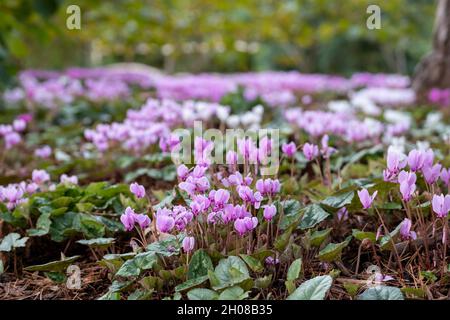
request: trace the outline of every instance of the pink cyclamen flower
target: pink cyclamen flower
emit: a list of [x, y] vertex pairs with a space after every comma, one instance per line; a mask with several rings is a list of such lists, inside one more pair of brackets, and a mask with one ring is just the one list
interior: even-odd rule
[[437, 181], [440, 175], [442, 166], [442, 165], [438, 163], [433, 166], [425, 166], [422, 168], [422, 172], [424, 176], [426, 182], [431, 185]]
[[145, 214], [136, 214], [135, 217], [135, 221], [140, 227], [140, 228], [144, 230], [145, 229], [150, 225], [151, 221], [149, 217]]
[[21, 132], [25, 130], [27, 125], [26, 121], [22, 119], [15, 119], [13, 123], [13, 127], [16, 132]]
[[175, 221], [173, 217], [166, 214], [158, 213], [161, 210], [158, 210], [156, 217], [156, 226], [158, 230], [159, 231], [163, 233], [167, 233], [171, 231], [174, 227], [175, 225]]
[[345, 207], [343, 207], [337, 211], [337, 216], [339, 221], [343, 221], [348, 219], [348, 209]]
[[274, 258], [271, 256], [270, 256], [265, 259], [265, 263], [270, 266], [275, 266], [273, 265], [279, 264], [279, 260], [278, 258]]
[[319, 155], [319, 150], [318, 146], [313, 144], [307, 143], [305, 143], [303, 147], [303, 153], [307, 160], [311, 161]]
[[193, 237], [188, 237], [188, 236], [183, 239], [182, 244], [183, 249], [186, 253], [190, 252], [194, 249], [195, 243], [195, 238]]
[[183, 164], [177, 167], [177, 176], [178, 176], [180, 180], [185, 181], [187, 177], [189, 174], [189, 168]]
[[276, 205], [267, 205], [265, 206], [264, 207], [263, 215], [266, 221], [271, 221], [276, 214], [277, 210], [275, 206]]
[[440, 175], [440, 178], [447, 187], [449, 187], [450, 185], [450, 169], [447, 169], [443, 168]]
[[130, 190], [136, 197], [140, 199], [141, 198], [145, 197], [146, 191], [145, 193], [145, 188], [141, 185], [135, 182], [130, 185]]
[[414, 149], [409, 152], [408, 157], [408, 164], [411, 170], [415, 172], [421, 170], [424, 164], [425, 158], [425, 153], [421, 151]]
[[52, 149], [50, 146], [46, 145], [42, 147], [35, 150], [34, 154], [35, 156], [43, 159], [47, 159], [52, 153]]
[[32, 181], [38, 184], [41, 184], [50, 180], [50, 177], [48, 173], [44, 170], [33, 170], [32, 175]]
[[261, 179], [257, 180], [256, 185], [256, 190], [260, 192], [262, 196], [272, 196], [280, 192], [281, 188], [281, 184], [278, 179], [272, 180], [274, 179], [269, 178], [267, 179]]
[[439, 218], [445, 218], [450, 210], [450, 195], [443, 196], [445, 195], [442, 194], [440, 195], [433, 195], [432, 202], [432, 208], [433, 210]]
[[400, 229], [400, 236], [402, 239], [403, 240], [415, 240], [417, 237], [416, 233], [413, 231], [411, 231], [412, 223], [410, 219], [406, 218], [402, 221]]
[[127, 207], [125, 211], [121, 216], [120, 219], [122, 223], [127, 231], [131, 231], [134, 227], [135, 221], [135, 217], [136, 215], [133, 209], [129, 207]]
[[416, 189], [416, 174], [412, 172], [401, 171], [399, 174], [398, 179], [399, 184], [400, 182], [400, 191], [402, 195], [404, 201], [409, 201], [411, 198], [413, 194]]
[[65, 174], [62, 174], [60, 178], [60, 183], [65, 184], [69, 184], [78, 185], [78, 177], [74, 175], [75, 176], [69, 176]]
[[297, 148], [294, 142], [289, 142], [291, 143], [284, 143], [282, 146], [282, 152], [288, 157], [293, 157], [296, 151], [296, 147]]
[[238, 162], [238, 154], [234, 151], [231, 150], [227, 152], [226, 157], [226, 163], [231, 166], [236, 166]]
[[364, 209], [366, 209], [370, 208], [371, 205], [376, 196], [378, 191], [375, 191], [371, 197], [367, 189], [363, 189], [357, 192], [361, 203], [362, 204]]
[[259, 220], [255, 217], [246, 217], [244, 218], [239, 218], [235, 220], [234, 225], [235, 229], [238, 233], [241, 237], [242, 236], [249, 231], [253, 230], [257, 225]]
[[242, 200], [248, 203], [251, 203], [257, 210], [260, 206], [260, 204], [263, 199], [261, 194], [259, 191], [255, 192], [249, 187], [247, 186], [239, 186], [237, 190], [239, 195]]
[[320, 151], [324, 158], [329, 158], [332, 154], [336, 152], [336, 149], [332, 147], [330, 147], [328, 143], [329, 141], [329, 136], [325, 134], [322, 138], [321, 141], [321, 149]]

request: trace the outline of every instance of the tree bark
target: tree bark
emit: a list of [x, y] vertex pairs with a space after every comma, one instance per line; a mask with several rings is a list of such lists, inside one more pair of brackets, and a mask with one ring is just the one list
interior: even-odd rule
[[419, 99], [423, 99], [431, 88], [450, 88], [450, 0], [439, 0], [436, 15], [433, 38], [433, 48], [432, 52], [422, 59], [422, 61], [417, 65], [412, 85], [417, 94]]

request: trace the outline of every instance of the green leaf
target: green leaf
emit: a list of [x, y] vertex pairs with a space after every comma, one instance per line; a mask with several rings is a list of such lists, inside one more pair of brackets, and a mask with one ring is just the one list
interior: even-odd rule
[[311, 279], [306, 281], [299, 286], [286, 300], [323, 300], [330, 289], [332, 284], [332, 277], [328, 275], [320, 276]]
[[288, 229], [283, 232], [276, 240], [274, 244], [274, 246], [279, 252], [284, 251], [288, 244], [291, 236], [296, 226], [295, 225], [291, 225]]
[[78, 256], [67, 257], [63, 257], [63, 259], [56, 261], [54, 261], [39, 265], [27, 266], [29, 267], [24, 268], [24, 270], [29, 271], [36, 271], [57, 272], [61, 272], [66, 270], [69, 265], [70, 265], [79, 258], [81, 257], [77, 255]]
[[380, 241], [380, 246], [381, 250], [392, 250], [392, 242], [394, 242], [395, 243], [398, 236], [399, 236], [401, 227], [401, 222], [394, 230], [387, 235], [383, 236], [379, 241]]
[[355, 187], [351, 186], [338, 191], [332, 195], [328, 197], [321, 202], [322, 204], [338, 209], [336, 208], [341, 208], [351, 203], [355, 193]]
[[[298, 222], [301, 216], [301, 205], [299, 201], [297, 200], [289, 199], [291, 200], [286, 200], [280, 203], [278, 203], [282, 206], [283, 214], [280, 225], [280, 228], [284, 230], [294, 223]], [[279, 213], [280, 212], [280, 208], [278, 208]]]
[[216, 276], [218, 281], [218, 285], [214, 286], [213, 285], [213, 289], [218, 290], [238, 284], [250, 278], [248, 270], [246, 264], [238, 257], [234, 256], [230, 256], [230, 257], [220, 260], [217, 266], [214, 271], [215, 276]]
[[175, 236], [171, 235], [164, 239], [157, 242], [154, 242], [147, 246], [147, 250], [156, 253], [169, 257], [170, 256], [177, 255], [181, 252], [180, 251], [182, 245], [182, 241], [185, 235], [181, 234], [177, 236]]
[[158, 260], [157, 255], [153, 252], [146, 252], [138, 254], [133, 258], [128, 260], [123, 264], [115, 275], [115, 276], [128, 277], [133, 277], [139, 276], [142, 271], [150, 269], [154, 267]]
[[208, 272], [208, 270], [214, 270], [213, 264], [211, 259], [204, 249], [200, 249], [195, 252], [192, 256], [189, 266], [187, 275], [187, 279], [193, 279], [205, 276], [207, 276]]
[[250, 269], [254, 272], [261, 272], [264, 270], [264, 266], [262, 265], [261, 261], [249, 255], [242, 254], [238, 255], [243, 259]]
[[352, 238], [352, 236], [348, 236], [343, 242], [339, 243], [329, 243], [326, 247], [321, 250], [317, 256], [318, 260], [330, 262], [332, 261], [339, 260], [341, 256], [342, 252], [342, 251], [350, 242]]
[[237, 286], [236, 286], [231, 287], [226, 289], [219, 295], [218, 300], [242, 300], [248, 297], [248, 292], [244, 292], [244, 291], [241, 287]]
[[45, 235], [49, 233], [51, 223], [50, 216], [51, 216], [51, 212], [44, 212], [46, 213], [41, 214], [38, 219], [36, 224], [36, 228], [27, 230], [27, 234], [30, 236], [41, 236]]
[[17, 233], [11, 233], [6, 236], [5, 236], [0, 244], [0, 253], [1, 251], [5, 252], [9, 252], [13, 249], [21, 247], [25, 247], [26, 242], [30, 238], [26, 237], [21, 238], [21, 236]]
[[77, 243], [79, 243], [83, 245], [86, 245], [93, 248], [106, 248], [113, 244], [115, 242], [115, 238], [95, 238], [97, 239], [82, 240], [78, 240]]
[[190, 279], [181, 284], [176, 286], [175, 289], [176, 292], [179, 292], [187, 290], [192, 288], [198, 286], [208, 280], [208, 276], [206, 274], [205, 276], [201, 276], [196, 278]]
[[373, 287], [366, 290], [360, 295], [358, 297], [359, 300], [404, 300], [403, 294], [399, 288], [386, 286], [376, 286], [378, 287]]
[[287, 280], [289, 281], [293, 281], [297, 280], [300, 275], [302, 268], [302, 260], [301, 258], [297, 258], [299, 259], [294, 260], [290, 266], [287, 273]]
[[303, 216], [300, 224], [300, 228], [303, 230], [311, 228], [315, 226], [326, 219], [329, 215], [329, 213], [323, 209], [320, 205], [316, 204], [312, 204], [308, 206], [307, 205], [305, 212]]
[[364, 239], [368, 239], [372, 242], [375, 243], [376, 241], [376, 234], [372, 232], [366, 232], [355, 229], [353, 229], [352, 232], [353, 237], [354, 237], [358, 240], [363, 241]]
[[313, 232], [310, 238], [310, 243], [312, 246], [319, 247], [328, 236], [330, 233], [332, 229], [333, 228], [329, 228], [327, 229]]
[[197, 288], [189, 291], [187, 294], [189, 300], [217, 300], [219, 296], [215, 291], [209, 289], [203, 288]]

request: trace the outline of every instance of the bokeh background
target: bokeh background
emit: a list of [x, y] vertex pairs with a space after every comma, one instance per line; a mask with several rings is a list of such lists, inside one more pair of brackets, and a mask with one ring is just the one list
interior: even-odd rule
[[[169, 72], [236, 72], [268, 70], [292, 70], [347, 75], [357, 71], [383, 72], [411, 74], [422, 56], [430, 50], [434, 17], [437, 1], [427, 0], [350, 0], [340, 1], [318, 0], [241, 0], [227, 1], [195, 0], [117, 0], [113, 1], [89, 0], [1, 0], [0, 5], [0, 77], [3, 83], [8, 82], [17, 71], [27, 68], [60, 69], [71, 66], [96, 66], [119, 62], [141, 62]], [[370, 4], [380, 5], [382, 14], [382, 29], [369, 31], [366, 26], [367, 8]], [[81, 30], [70, 30], [66, 29], [67, 7], [71, 4], [76, 4], [82, 9]]]

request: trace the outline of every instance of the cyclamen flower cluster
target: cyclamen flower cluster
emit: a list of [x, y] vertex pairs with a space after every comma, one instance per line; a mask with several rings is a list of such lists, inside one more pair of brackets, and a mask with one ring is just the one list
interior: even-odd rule
[[22, 138], [21, 134], [26, 130], [28, 122], [32, 120], [28, 117], [24, 116], [19, 116], [10, 124], [4, 125], [0, 125], [0, 138], [3, 138], [4, 142], [4, 147], [7, 151], [21, 142]]
[[93, 143], [100, 151], [104, 151], [111, 147], [118, 145], [127, 150], [138, 152], [145, 150], [151, 146], [159, 144], [164, 151], [168, 151], [179, 143], [179, 140], [171, 134], [172, 130], [179, 127], [192, 127], [195, 120], [207, 121], [211, 121], [217, 118], [227, 107], [213, 103], [190, 101], [177, 102], [172, 100], [161, 100], [149, 99], [140, 110], [128, 110], [126, 119], [122, 123], [103, 124], [99, 125], [93, 130], [89, 129], [85, 131], [85, 138]]
[[144, 230], [150, 225], [151, 221], [149, 217], [147, 215], [143, 214], [136, 214], [134, 210], [132, 208], [128, 207], [127, 207], [125, 211], [121, 216], [120, 219], [122, 223], [127, 231], [131, 231], [137, 223], [142, 230]]
[[[10, 184], [6, 186], [0, 186], [0, 202], [4, 203], [9, 210], [13, 210], [17, 206], [22, 203], [26, 202], [29, 196], [30, 196], [38, 191], [49, 190], [53, 190], [56, 186], [50, 182], [50, 175], [44, 170], [33, 170], [31, 180], [23, 181], [19, 183], [15, 184]], [[61, 183], [66, 184], [77, 184], [79, 179], [75, 176], [70, 177], [64, 174], [60, 177]]]
[[300, 108], [290, 108], [285, 111], [284, 116], [288, 123], [295, 128], [299, 128], [303, 130], [311, 136], [317, 138], [326, 135], [332, 135], [340, 138], [348, 142], [358, 142], [379, 140], [384, 130], [383, 123], [367, 117], [364, 121], [359, 120], [354, 114], [345, 112], [333, 112], [310, 110], [304, 111]]
[[[431, 149], [425, 150], [427, 151], [414, 149], [409, 152], [408, 156], [393, 148], [389, 148], [387, 158], [387, 168], [383, 171], [384, 181], [398, 182], [400, 185], [400, 191], [404, 201], [409, 201], [416, 189], [416, 185], [415, 185], [417, 178], [416, 173], [421, 172], [427, 184], [431, 185], [437, 182], [440, 177], [446, 186], [448, 186], [450, 181], [449, 171], [446, 168], [442, 169], [442, 165], [438, 163], [434, 164], [434, 154]], [[408, 165], [411, 171], [410, 173], [402, 169]]]
[[240, 172], [230, 172], [225, 178], [222, 173], [215, 175], [225, 188], [211, 189], [211, 184], [206, 174], [207, 166], [196, 165], [191, 171], [186, 166], [180, 165], [177, 171], [180, 182], [178, 187], [187, 193], [190, 199], [189, 207], [176, 205], [172, 208], [159, 208], [156, 213], [156, 226], [159, 232], [168, 233], [175, 231], [185, 232], [191, 222], [201, 214], [209, 224], [231, 224], [239, 235], [243, 236], [258, 226], [258, 219], [251, 212], [260, 208], [263, 201], [270, 201], [267, 205], [263, 206], [263, 217], [270, 222], [276, 214], [276, 207], [270, 204], [271, 198], [280, 192], [281, 185], [278, 180], [268, 179], [258, 179], [255, 183], [255, 189], [251, 188], [254, 179], [249, 176], [244, 178]]

